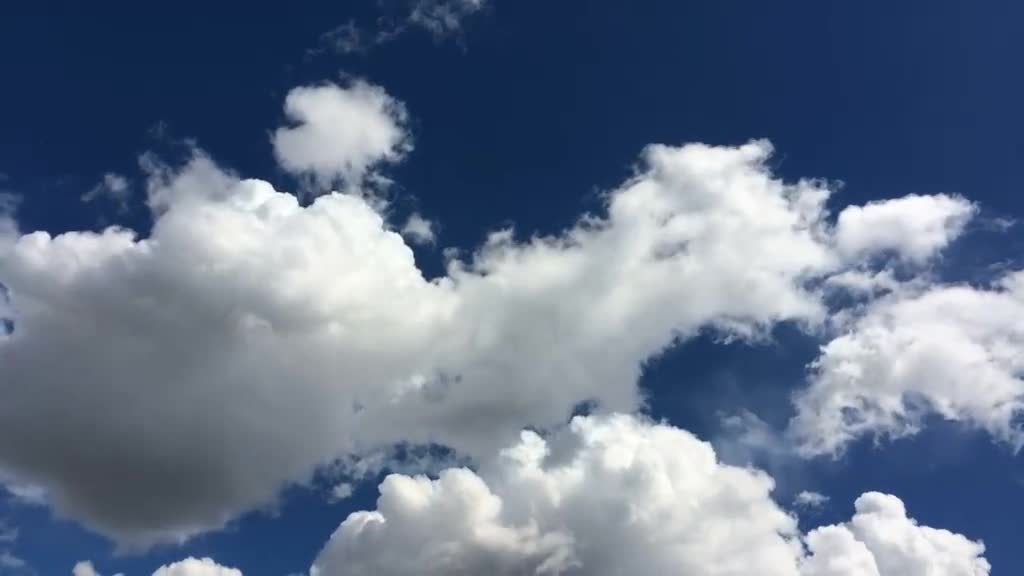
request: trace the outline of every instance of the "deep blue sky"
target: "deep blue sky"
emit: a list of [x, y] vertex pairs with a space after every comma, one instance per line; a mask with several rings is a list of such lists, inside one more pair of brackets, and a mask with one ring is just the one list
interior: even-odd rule
[[[288, 189], [295, 185], [274, 164], [268, 132], [282, 122], [281, 101], [291, 87], [354, 75], [373, 81], [408, 106], [416, 150], [392, 172], [403, 201], [442, 223], [439, 246], [473, 247], [493, 227], [514, 221], [520, 233], [556, 231], [599, 203], [598, 193], [622, 181], [645, 144], [696, 141], [726, 145], [766, 137], [777, 146], [776, 170], [787, 177], [821, 177], [845, 182], [834, 206], [917, 192], [961, 194], [983, 205], [983, 218], [1024, 218], [1021, 184], [1024, 78], [1020, 72], [1024, 5], [1012, 1], [688, 2], [673, 0], [498, 0], [467, 22], [460, 38], [438, 41], [416, 29], [365, 54], [311, 53], [322, 33], [349, 20], [371, 27], [380, 15], [400, 14], [401, 4], [367, 2], [243, 3], [38, 2], [9, 4], [0, 17], [0, 172], [7, 175], [0, 188], [23, 195], [22, 227], [55, 231], [98, 227], [107, 221], [145, 228], [147, 216], [138, 199], [127, 215], [104, 203], [82, 204], [78, 198], [108, 170], [137, 176], [136, 157], [146, 150], [164, 151], [191, 137], [221, 163]], [[1017, 518], [1024, 510], [1024, 464], [1006, 448], [952, 426], [938, 425], [917, 438], [876, 447], [864, 442], [839, 463], [819, 462], [777, 470], [781, 493], [827, 486], [835, 508], [823, 511], [825, 522], [848, 517], [855, 496], [870, 489], [899, 493], [918, 520], [985, 540], [995, 575], [1024, 573]], [[159, 549], [144, 557], [112, 557], [109, 543], [38, 508], [7, 509], [22, 529], [16, 552], [44, 574], [66, 574], [77, 560], [92, 559], [107, 573], [148, 574], [158, 565], [189, 555], [210, 555], [251, 575], [283, 575], [304, 570], [337, 524], [352, 510], [372, 506], [376, 487], [369, 483], [344, 503], [325, 507], [323, 496], [297, 489], [285, 496], [277, 516], [254, 513], [227, 532], [205, 536], [178, 549]], [[717, 412], [746, 406], [774, 424], [786, 421], [789, 390], [798, 385], [818, 343], [783, 327], [776, 343], [757, 348], [695, 341], [653, 363], [646, 378], [655, 414], [710, 438], [719, 434]], [[943, 274], [958, 278], [971, 275], [979, 262], [1021, 259], [1021, 234], [995, 237], [975, 229], [943, 265]], [[428, 269], [440, 262], [439, 251], [418, 254]]]

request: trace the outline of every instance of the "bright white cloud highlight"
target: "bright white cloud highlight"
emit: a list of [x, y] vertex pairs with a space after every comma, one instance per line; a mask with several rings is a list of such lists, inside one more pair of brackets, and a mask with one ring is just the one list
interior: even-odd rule
[[989, 571], [983, 545], [951, 532], [920, 526], [907, 516], [899, 498], [871, 492], [857, 499], [855, 516], [847, 524], [820, 528], [807, 535], [808, 557], [794, 519], [771, 500], [772, 480], [759, 471], [721, 464], [710, 445], [681, 430], [623, 415], [575, 418], [569, 430], [546, 441], [534, 433], [524, 432], [519, 443], [504, 451], [498, 461], [478, 474], [465, 469], [448, 469], [437, 479], [392, 475], [383, 482], [377, 511], [353, 513], [336, 531], [311, 570], [313, 576], [484, 574], [590, 575], [657, 574], [836, 576], [986, 576]]
[[892, 253], [909, 262], [922, 263], [932, 257], [962, 233], [964, 227], [977, 210], [975, 206], [961, 197], [940, 194], [936, 195], [910, 195], [897, 199], [872, 202], [864, 206], [850, 206], [840, 212], [836, 228], [837, 248], [844, 257], [856, 260], [875, 253]]
[[1024, 439], [1019, 420], [1024, 404], [1024, 271], [1007, 275], [989, 289], [963, 285], [927, 287], [897, 291], [870, 304], [840, 335], [823, 347], [820, 357], [814, 363], [809, 387], [796, 396], [797, 414], [790, 427], [805, 454], [838, 454], [850, 442], [864, 435], [897, 438], [918, 433], [924, 417], [932, 414], [984, 430], [1019, 449]]
[[285, 99], [285, 113], [294, 126], [278, 128], [271, 138], [275, 154], [283, 169], [297, 175], [310, 177], [323, 188], [338, 183], [359, 187], [377, 163], [398, 161], [412, 146], [405, 126], [407, 117], [404, 105], [391, 97], [380, 87], [357, 80], [346, 86], [328, 85], [294, 88]]

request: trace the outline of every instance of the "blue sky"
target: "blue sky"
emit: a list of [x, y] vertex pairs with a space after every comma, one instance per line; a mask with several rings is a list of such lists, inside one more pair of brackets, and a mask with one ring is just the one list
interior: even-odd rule
[[[447, 573], [453, 565], [395, 567], [382, 554], [415, 556], [435, 543], [414, 513], [407, 531], [321, 549], [351, 512], [377, 509], [378, 485], [389, 470], [413, 476], [467, 463], [497, 495], [517, 486], [495, 461], [498, 448], [516, 445], [519, 428], [542, 432], [554, 452], [609, 432], [687, 469], [690, 443], [655, 435], [655, 419], [714, 443], [721, 465], [755, 465], [774, 478], [774, 492], [723, 507], [730, 516], [682, 526], [701, 534], [772, 506], [800, 517], [796, 534], [765, 519], [766, 533], [827, 557], [810, 536], [818, 526], [842, 525], [867, 545], [878, 574], [977, 575], [982, 555], [996, 575], [1022, 572], [1016, 512], [1024, 503], [1024, 468], [1017, 453], [1024, 393], [1024, 288], [1019, 171], [1024, 83], [1016, 72], [1023, 8], [1011, 2], [545, 2], [530, 0], [364, 1], [285, 6], [259, 2], [230, 5], [42, 2], [8, 7], [0, 21], [0, 191], [0, 283], [10, 295], [0, 312], [10, 328], [0, 351], [0, 480], [10, 487], [0, 509], [0, 574], [69, 574], [77, 562], [90, 561], [98, 574], [147, 575], [188, 557], [207, 558], [248, 575], [333, 574]], [[874, 491], [897, 496], [918, 525], [873, 535], [851, 518], [858, 496]], [[468, 573], [543, 573], [531, 557], [505, 556], [453, 532]], [[923, 525], [948, 530], [961, 540], [928, 540], [930, 558], [957, 557], [935, 573], [887, 549]], [[537, 525], [570, 532], [577, 546], [563, 573], [598, 573], [585, 546], [602, 531], [573, 530], [574, 511], [562, 509]], [[600, 475], [580, 490], [640, 506], [646, 492], [617, 491]], [[300, 199], [262, 212], [249, 205], [271, 187]], [[148, 237], [163, 234], [147, 247], [99, 235], [108, 225]], [[625, 248], [649, 235], [660, 257], [633, 261]], [[808, 576], [872, 572], [818, 572], [803, 551], [791, 559]], [[516, 526], [519, 499], [507, 495], [500, 521]], [[685, 566], [700, 575], [724, 564], [711, 555]], [[67, 245], [25, 240], [34, 230], [67, 237]], [[802, 490], [828, 497], [818, 506], [793, 504]], [[679, 213], [697, 233], [671, 231], [666, 219]], [[173, 576], [232, 575], [181, 565]], [[590, 425], [566, 430], [574, 405]], [[352, 496], [332, 501], [332, 485], [350, 483]], [[407, 225], [412, 215], [429, 224], [419, 235]], [[984, 553], [963, 552], [968, 542], [984, 541]], [[245, 331], [266, 322], [274, 336]], [[870, 289], [842, 287], [854, 275]], [[692, 497], [680, 483], [672, 503]]]

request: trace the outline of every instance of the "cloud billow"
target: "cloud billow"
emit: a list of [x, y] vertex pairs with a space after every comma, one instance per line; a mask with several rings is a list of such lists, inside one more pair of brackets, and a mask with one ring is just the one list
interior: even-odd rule
[[[282, 168], [325, 187], [308, 205], [260, 180], [240, 178], [199, 152], [177, 169], [150, 162], [145, 194], [155, 222], [148, 237], [120, 227], [58, 234], [20, 231], [11, 216], [0, 215], [0, 282], [9, 288], [15, 331], [1, 340], [0, 472], [20, 484], [41, 487], [52, 507], [131, 548], [181, 541], [272, 503], [286, 484], [308, 482], [318, 467], [400, 443], [443, 445], [485, 466], [525, 428], [558, 430], [581, 402], [593, 402], [597, 413], [634, 412], [642, 405], [637, 383], [643, 362], [705, 329], [742, 339], [760, 339], [779, 321], [818, 330], [830, 316], [821, 291], [822, 281], [895, 254], [923, 267], [959, 234], [974, 208], [960, 197], [915, 197], [844, 209], [834, 223], [827, 209], [829, 186], [817, 180], [783, 181], [769, 170], [770, 144], [653, 146], [644, 149], [632, 177], [607, 194], [604, 209], [555, 234], [519, 240], [511, 229], [494, 231], [465, 259], [451, 258], [440, 278], [425, 279], [406, 240], [432, 240], [432, 227], [396, 228], [371, 193], [380, 166], [400, 159], [409, 150], [405, 108], [379, 87], [357, 82], [295, 89], [286, 100], [286, 113], [296, 124], [274, 132], [273, 145]], [[518, 528], [494, 533], [532, 549], [543, 566], [569, 568], [580, 553], [556, 532], [546, 539]], [[785, 517], [766, 497], [755, 505], [769, 512], [779, 553], [798, 545]], [[867, 221], [890, 240], [866, 243], [857, 230]], [[715, 460], [700, 448], [681, 467]], [[754, 474], [747, 481], [766, 495], [770, 479]], [[470, 473], [453, 472], [450, 482], [476, 484]], [[929, 230], [926, 240], [905, 231]]]

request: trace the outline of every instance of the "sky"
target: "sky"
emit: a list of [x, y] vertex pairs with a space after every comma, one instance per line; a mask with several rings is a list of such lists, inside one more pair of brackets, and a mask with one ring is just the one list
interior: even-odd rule
[[467, 0], [365, 0], [284, 4], [198, 2], [169, 4], [44, 2], [6, 6], [0, 19], [0, 429], [0, 576], [306, 576], [448, 574], [795, 576], [971, 576], [1024, 574], [1017, 516], [1024, 506], [1024, 206], [1020, 177], [1024, 82], [1017, 72], [1024, 7], [1012, 2], [759, 2]]

